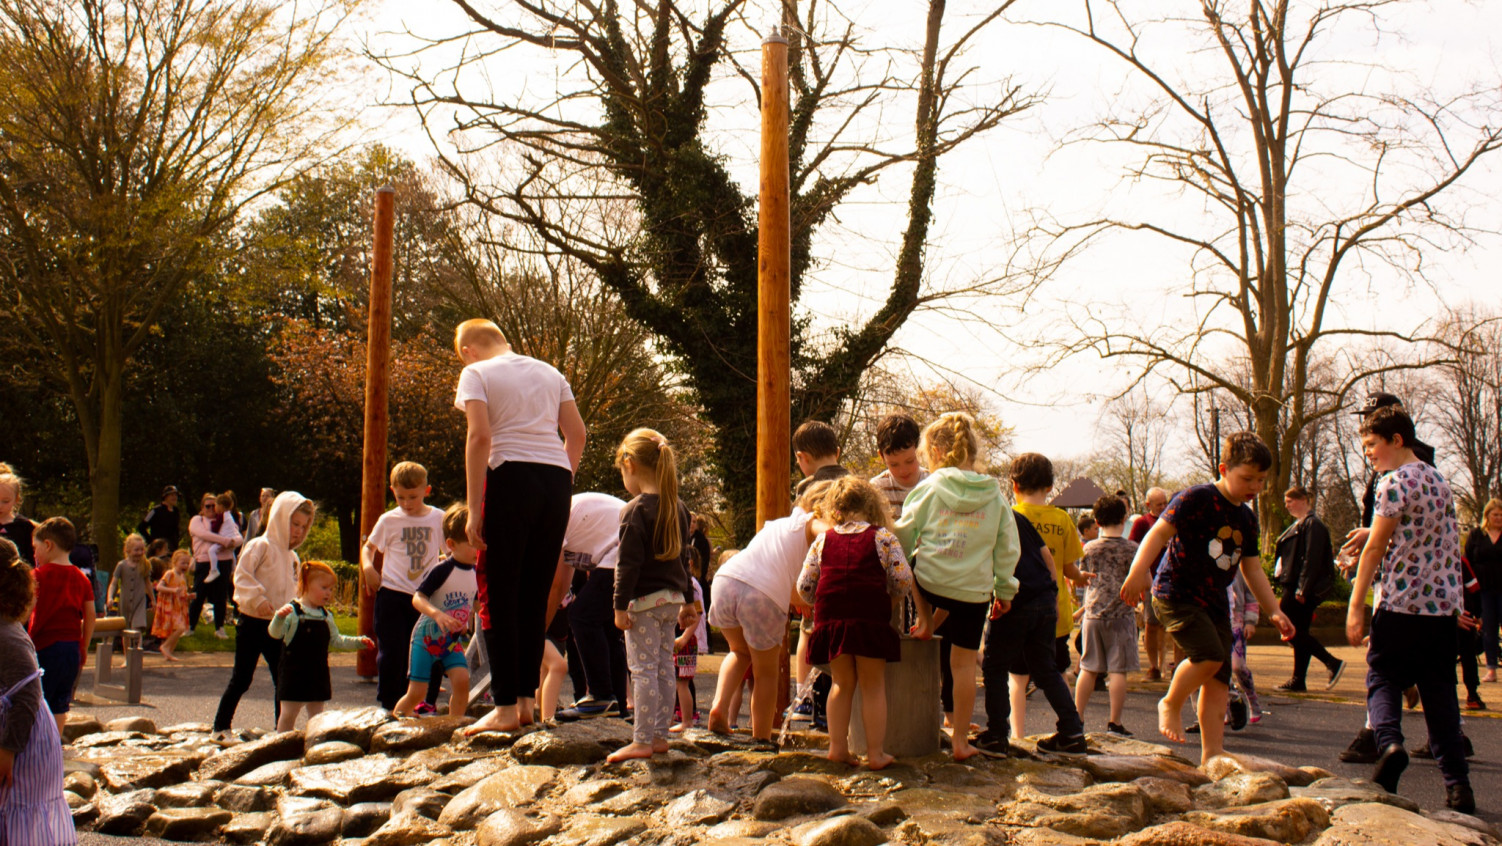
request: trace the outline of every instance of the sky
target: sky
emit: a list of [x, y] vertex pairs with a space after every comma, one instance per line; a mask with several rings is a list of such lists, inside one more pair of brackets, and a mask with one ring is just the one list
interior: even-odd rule
[[[1206, 226], [1207, 210], [1198, 201], [1156, 185], [1123, 178], [1133, 158], [1118, 145], [1060, 144], [1105, 115], [1125, 115], [1147, 102], [1148, 92], [1119, 61], [1081, 39], [1035, 22], [1078, 17], [1081, 2], [1019, 0], [1004, 21], [990, 26], [961, 59], [975, 68], [961, 97], [991, 98], [1006, 79], [1043, 98], [1039, 104], [943, 160], [927, 257], [929, 285], [962, 285], [999, 275], [1034, 220], [1080, 221], [1107, 213], [1144, 216], [1194, 230]], [[964, 303], [960, 313], [918, 313], [899, 331], [894, 344], [917, 359], [987, 391], [1004, 421], [1013, 426], [1015, 447], [1063, 458], [1087, 453], [1098, 443], [1102, 402], [1135, 380], [1139, 367], [1084, 354], [1040, 370], [1036, 344], [1069, 340], [1071, 319], [1089, 311], [1114, 326], [1173, 326], [1197, 319], [1185, 292], [1190, 269], [1185, 252], [1137, 234], [1109, 237], [1071, 261], [1028, 298], [993, 296]], [[1454, 95], [1470, 86], [1502, 92], [1502, 3], [1439, 0], [1397, 4], [1383, 11], [1381, 33], [1360, 25], [1317, 41], [1318, 85]], [[907, 172], [894, 171], [858, 194], [827, 231], [802, 304], [823, 328], [862, 318], [880, 303], [905, 221]], [[1332, 303], [1333, 319], [1356, 328], [1410, 330], [1437, 315], [1445, 304], [1498, 304], [1502, 240], [1482, 235], [1469, 245], [1441, 243], [1422, 257], [1432, 287], [1418, 286], [1379, 265], [1351, 263]], [[725, 80], [713, 89], [722, 99], [709, 118], [711, 133], [744, 185], [755, 185], [758, 114], [743, 80]], [[513, 50], [464, 78], [465, 87], [515, 99], [551, 92], [569, 57]], [[372, 15], [367, 42], [376, 51], [400, 51], [415, 44], [404, 32], [451, 36], [468, 29], [454, 6], [440, 2], [418, 4], [390, 1]], [[864, 44], [917, 48], [924, 4], [889, 0], [847, 0], [839, 5]], [[1169, 23], [1140, 31], [1139, 49], [1177, 78], [1198, 79], [1221, 69], [1218, 57], [1184, 26]], [[1291, 206], [1344, 210], [1367, 185], [1367, 177], [1339, 156], [1312, 157]], [[1463, 210], [1469, 225], [1502, 231], [1502, 157], [1501, 153], [1459, 186], [1447, 208]], [[422, 159], [433, 152], [408, 108], [381, 109], [370, 136]], [[910, 133], [911, 105], [896, 102], [859, 128], [895, 147]], [[758, 0], [731, 40], [751, 61], [776, 7]], [[1197, 15], [1199, 2], [1123, 2], [1134, 18], [1145, 9]], [[978, 14], [952, 5], [947, 25], [952, 34]], [[1418, 169], [1397, 150], [1388, 171], [1402, 177]], [[446, 54], [423, 59], [431, 69], [462, 48], [455, 42]], [[400, 101], [406, 88], [392, 81], [385, 98]], [[1472, 119], [1502, 123], [1502, 108]], [[1152, 385], [1160, 400], [1173, 399], [1161, 384]]]

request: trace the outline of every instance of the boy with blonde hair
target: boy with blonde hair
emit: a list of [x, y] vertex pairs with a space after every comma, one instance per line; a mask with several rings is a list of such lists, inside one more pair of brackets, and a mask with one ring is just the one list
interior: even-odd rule
[[431, 492], [425, 467], [414, 462], [404, 461], [393, 466], [390, 477], [391, 489], [398, 505], [378, 519], [361, 551], [361, 567], [364, 590], [375, 593], [374, 629], [377, 648], [377, 698], [383, 708], [393, 709], [406, 691], [409, 645], [413, 630], [421, 615], [413, 604], [413, 597], [424, 577], [437, 561], [444, 529], [444, 512], [423, 501]]

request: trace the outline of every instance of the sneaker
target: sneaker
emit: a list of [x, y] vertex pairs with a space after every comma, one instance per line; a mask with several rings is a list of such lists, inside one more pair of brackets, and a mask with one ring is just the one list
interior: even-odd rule
[[1130, 738], [1135, 735], [1122, 725], [1118, 723], [1107, 722], [1107, 733], [1122, 737]]
[[1339, 755], [1339, 760], [1346, 763], [1376, 763], [1379, 754], [1376, 745], [1374, 732], [1369, 728], [1362, 728], [1346, 750]]
[[1263, 714], [1257, 713], [1259, 714], [1253, 714], [1249, 717], [1248, 722], [1250, 724], [1256, 724], [1260, 723], [1263, 718]]
[[810, 721], [810, 731], [828, 733], [828, 727], [827, 720], [816, 718]]
[[414, 707], [414, 716], [419, 717], [423, 717], [435, 715], [438, 712], [435, 706], [424, 701]]
[[1476, 809], [1475, 798], [1471, 787], [1467, 784], [1447, 786], [1446, 791], [1446, 806], [1450, 809], [1465, 814], [1474, 814]]
[[1305, 682], [1295, 679], [1290, 678], [1289, 680], [1277, 686], [1275, 690], [1286, 693], [1304, 693], [1308, 691]]
[[229, 636], [223, 627], [216, 629], [214, 634], [217, 639], [224, 640], [228, 639]]
[[805, 700], [794, 706], [791, 713], [796, 717], [811, 717], [813, 712], [812, 702]]
[[1087, 754], [1089, 750], [1086, 738], [1082, 734], [1071, 737], [1065, 737], [1057, 733], [1038, 741], [1037, 746], [1039, 750], [1049, 752], [1080, 755]]
[[973, 747], [983, 755], [989, 758], [1002, 759], [1009, 757], [1013, 754], [1013, 749], [1008, 738], [1004, 736], [995, 734], [989, 731], [985, 731], [975, 737], [971, 742]]
[[1248, 723], [1249, 717], [1249, 708], [1247, 702], [1238, 696], [1229, 702], [1229, 726], [1232, 731], [1242, 731]]
[[1347, 661], [1341, 660], [1336, 666], [1329, 671], [1329, 678], [1326, 686], [1326, 690], [1333, 689], [1340, 680], [1347, 666]]
[[1466, 710], [1486, 710], [1486, 706], [1477, 693], [1470, 693], [1467, 697], [1464, 706]]
[[1396, 793], [1399, 780], [1409, 761], [1409, 753], [1399, 744], [1393, 743], [1383, 749], [1375, 765], [1371, 780], [1385, 788], [1390, 793]]
[[1434, 760], [1434, 755], [1427, 742], [1408, 750], [1410, 758], [1422, 760]]
[[[1427, 743], [1409, 750], [1409, 754], [1411, 758], [1427, 760], [1432, 760], [1434, 756]], [[1463, 753], [1466, 758], [1473, 758], [1475, 755], [1474, 745], [1467, 735], [1462, 734], [1461, 738]]]
[[607, 700], [601, 701], [588, 696], [578, 701], [570, 708], [561, 710], [555, 714], [555, 718], [561, 721], [573, 721], [582, 719], [620, 715], [620, 710], [615, 700]]

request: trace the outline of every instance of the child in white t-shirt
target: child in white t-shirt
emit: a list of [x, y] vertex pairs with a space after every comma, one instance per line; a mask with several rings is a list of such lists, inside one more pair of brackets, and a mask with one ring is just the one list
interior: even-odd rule
[[409, 681], [406, 692], [393, 709], [396, 716], [410, 716], [428, 689], [430, 680], [440, 671], [450, 679], [449, 715], [463, 716], [468, 704], [470, 676], [465, 655], [478, 588], [475, 566], [477, 551], [468, 543], [466, 529], [468, 510], [463, 504], [454, 504], [443, 515], [443, 544], [449, 555], [429, 571], [412, 597], [411, 604], [423, 615], [411, 631]]
[[[375, 593], [374, 629], [377, 648], [377, 699], [383, 708], [393, 709], [406, 691], [410, 639], [421, 614], [413, 605], [413, 596], [428, 572], [437, 562], [443, 536], [444, 512], [423, 502], [432, 489], [427, 482], [427, 471], [421, 464], [403, 461], [393, 467], [389, 481], [398, 506], [379, 517], [361, 551], [362, 579], [366, 591]], [[378, 553], [383, 559], [379, 567], [375, 559]]]

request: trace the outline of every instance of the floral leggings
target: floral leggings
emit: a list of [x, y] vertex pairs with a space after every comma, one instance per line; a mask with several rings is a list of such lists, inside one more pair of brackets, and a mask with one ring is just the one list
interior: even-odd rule
[[673, 649], [676, 622], [681, 606], [677, 602], [633, 612], [633, 625], [625, 634], [628, 667], [631, 673], [634, 711], [633, 740], [638, 743], [650, 744], [657, 740], [666, 740], [676, 698], [676, 672]]
[[1244, 625], [1240, 614], [1232, 614], [1232, 669], [1237, 688], [1239, 687], [1247, 702], [1250, 716], [1260, 716], [1260, 709], [1252, 672], [1247, 660], [1247, 647]]

